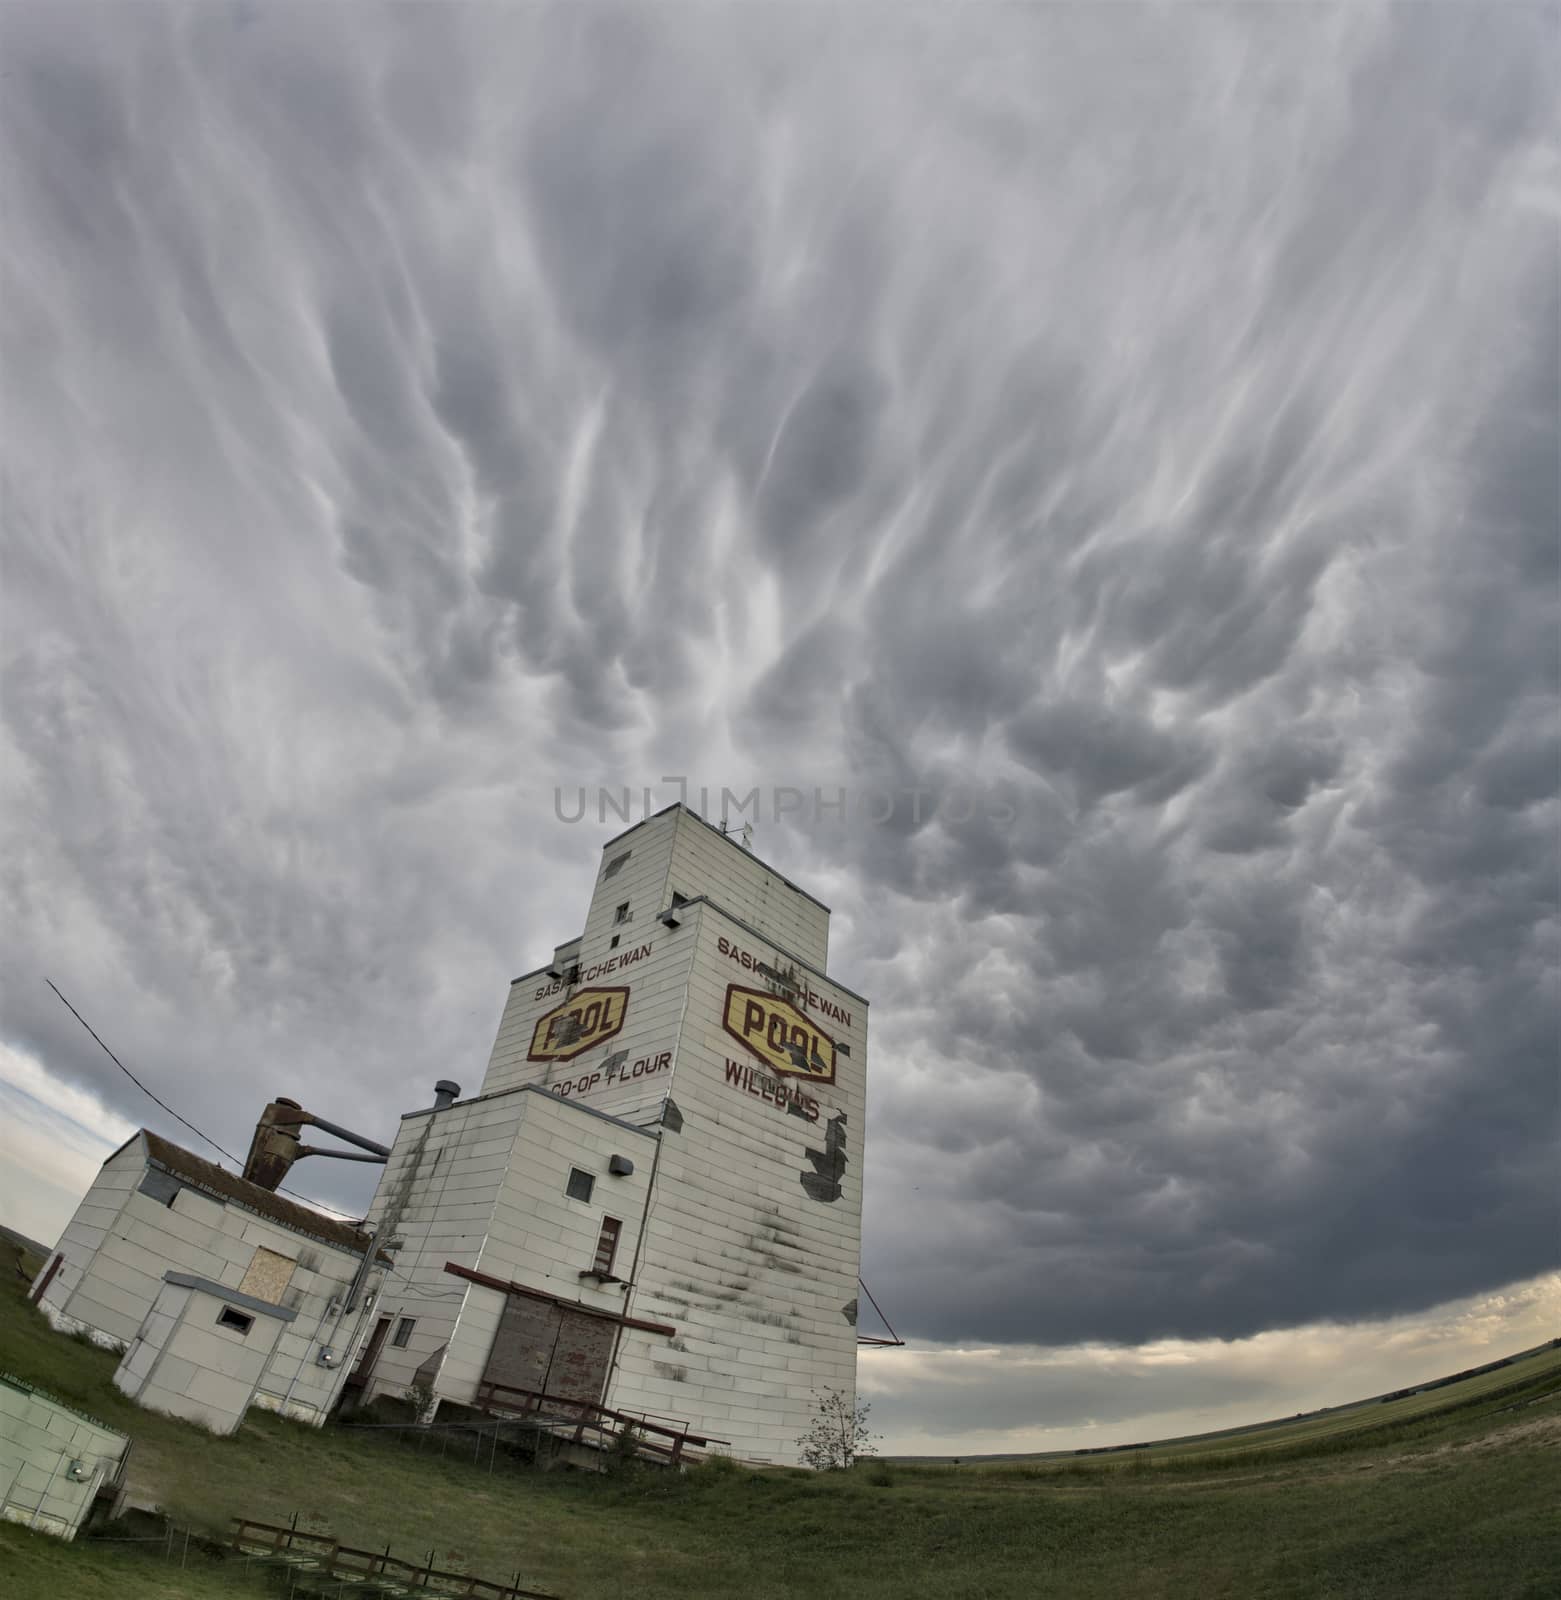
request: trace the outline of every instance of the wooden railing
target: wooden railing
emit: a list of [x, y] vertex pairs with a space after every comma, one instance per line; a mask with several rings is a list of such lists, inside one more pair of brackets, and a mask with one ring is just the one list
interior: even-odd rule
[[427, 1564], [414, 1564], [380, 1553], [344, 1546], [329, 1535], [313, 1534], [293, 1528], [235, 1517], [231, 1546], [240, 1553], [372, 1588], [377, 1585], [402, 1593], [419, 1590], [443, 1596], [471, 1597], [475, 1600], [557, 1600], [556, 1596], [512, 1584], [506, 1585], [465, 1574], [434, 1568], [431, 1554]]
[[567, 1431], [572, 1423], [572, 1442], [585, 1443], [588, 1432], [609, 1440], [633, 1429], [639, 1449], [674, 1466], [682, 1464], [686, 1447], [700, 1448], [727, 1442], [694, 1435], [685, 1428], [668, 1427], [591, 1402], [566, 1398], [484, 1380], [477, 1388], [474, 1405], [483, 1411], [563, 1425]]

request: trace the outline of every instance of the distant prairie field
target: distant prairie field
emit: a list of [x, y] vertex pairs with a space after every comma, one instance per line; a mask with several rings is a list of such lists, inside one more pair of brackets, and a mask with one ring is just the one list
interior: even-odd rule
[[205, 1600], [206, 1596], [308, 1594], [296, 1574], [265, 1572], [201, 1543], [224, 1539], [234, 1515], [327, 1530], [345, 1543], [523, 1585], [571, 1600], [806, 1597], [811, 1600], [922, 1596], [964, 1600], [1381, 1597], [1561, 1600], [1561, 1351], [1450, 1388], [1287, 1426], [1264, 1436], [1240, 1436], [1115, 1456], [954, 1464], [863, 1463], [842, 1474], [704, 1467], [679, 1477], [646, 1467], [615, 1476], [539, 1471], [477, 1451], [458, 1433], [411, 1447], [393, 1433], [314, 1430], [258, 1415], [227, 1440], [135, 1408], [111, 1387], [115, 1357], [52, 1333], [23, 1300], [25, 1285], [7, 1261], [0, 1303], [0, 1365], [133, 1436], [133, 1479], [193, 1541], [112, 1524], [70, 1546], [17, 1527], [0, 1526], [0, 1587], [10, 1600]]

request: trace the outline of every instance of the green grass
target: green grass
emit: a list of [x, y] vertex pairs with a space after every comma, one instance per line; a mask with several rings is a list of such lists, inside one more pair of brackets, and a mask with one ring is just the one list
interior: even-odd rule
[[[1561, 1411], [1554, 1363], [1506, 1376], [1522, 1390], [1465, 1396], [1442, 1390], [1438, 1407], [1382, 1416], [1384, 1427], [1289, 1438], [1261, 1452], [1226, 1449], [1154, 1460], [1151, 1453], [971, 1467], [871, 1463], [845, 1474], [703, 1469], [680, 1478], [649, 1470], [618, 1479], [443, 1461], [376, 1435], [311, 1430], [259, 1415], [226, 1441], [131, 1406], [110, 1385], [116, 1358], [51, 1333], [14, 1288], [0, 1294], [0, 1363], [135, 1437], [135, 1477], [153, 1481], [170, 1516], [220, 1535], [234, 1513], [285, 1523], [295, 1512], [349, 1543], [419, 1560], [432, 1548], [439, 1563], [552, 1591], [570, 1600], [809, 1596], [809, 1600], [946, 1597], [950, 1600], [1111, 1600], [1411, 1596], [1419, 1600], [1561, 1600]], [[209, 1596], [263, 1592], [256, 1578], [195, 1551], [187, 1568], [164, 1563], [156, 1546], [65, 1545], [16, 1529], [0, 1529], [0, 1567], [8, 1596]]]
[[0, 1523], [0, 1579], [8, 1596], [28, 1600], [69, 1596], [71, 1600], [207, 1600], [214, 1596], [274, 1596], [277, 1590], [258, 1573], [241, 1571], [232, 1563], [216, 1562], [201, 1550], [191, 1550], [188, 1566], [181, 1566], [182, 1543], [168, 1560], [160, 1540], [138, 1545], [79, 1540], [71, 1544]]

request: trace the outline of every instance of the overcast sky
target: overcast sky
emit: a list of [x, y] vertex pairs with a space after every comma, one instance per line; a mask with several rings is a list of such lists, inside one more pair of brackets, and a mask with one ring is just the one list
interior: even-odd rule
[[[1558, 228], [1561, 194], [1556, 6], [936, 6], [927, 9], [9, 4], [3, 29], [4, 611], [0, 1217], [52, 1239], [107, 1148], [139, 1124], [196, 1143], [122, 1077], [43, 983], [52, 977], [136, 1072], [233, 1152], [275, 1092], [382, 1136], [442, 1075], [478, 1085], [509, 980], [579, 929], [603, 838], [596, 786], [762, 790], [755, 848], [835, 907], [831, 973], [873, 1000], [864, 1275], [914, 1350], [864, 1364], [877, 1424], [902, 1448], [1001, 1449], [1294, 1410], [1461, 1366], [1561, 1331], [1558, 1261]], [[364, 1202], [363, 1174], [318, 1165], [294, 1186], [347, 1209]], [[780, 785], [808, 798], [776, 821]]]

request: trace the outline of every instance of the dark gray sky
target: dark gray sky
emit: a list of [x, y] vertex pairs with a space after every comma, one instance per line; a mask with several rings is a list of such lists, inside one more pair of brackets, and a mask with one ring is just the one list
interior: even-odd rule
[[[1450, 1302], [1528, 1306], [1557, 1260], [1558, 435], [1561, 431], [1556, 6], [765, 8], [65, 4], [5, 7], [4, 188], [4, 1104], [10, 1115], [0, 1207], [57, 1229], [107, 1140], [128, 1121], [171, 1132], [44, 987], [52, 976], [132, 1066], [231, 1150], [273, 1092], [381, 1131], [438, 1076], [478, 1082], [509, 980], [579, 927], [605, 825], [557, 820], [554, 786], [765, 786], [756, 847], [836, 907], [833, 971], [874, 1000], [865, 1273], [901, 1330], [931, 1349], [983, 1350], [986, 1409], [1003, 1418], [1021, 1347], [1183, 1349], [1318, 1326], [1430, 1326]], [[851, 790], [851, 816], [771, 814], [777, 786]], [[927, 1374], [896, 1397], [905, 1430], [941, 1425]], [[299, 1186], [350, 1207], [354, 1177], [322, 1167]]]

